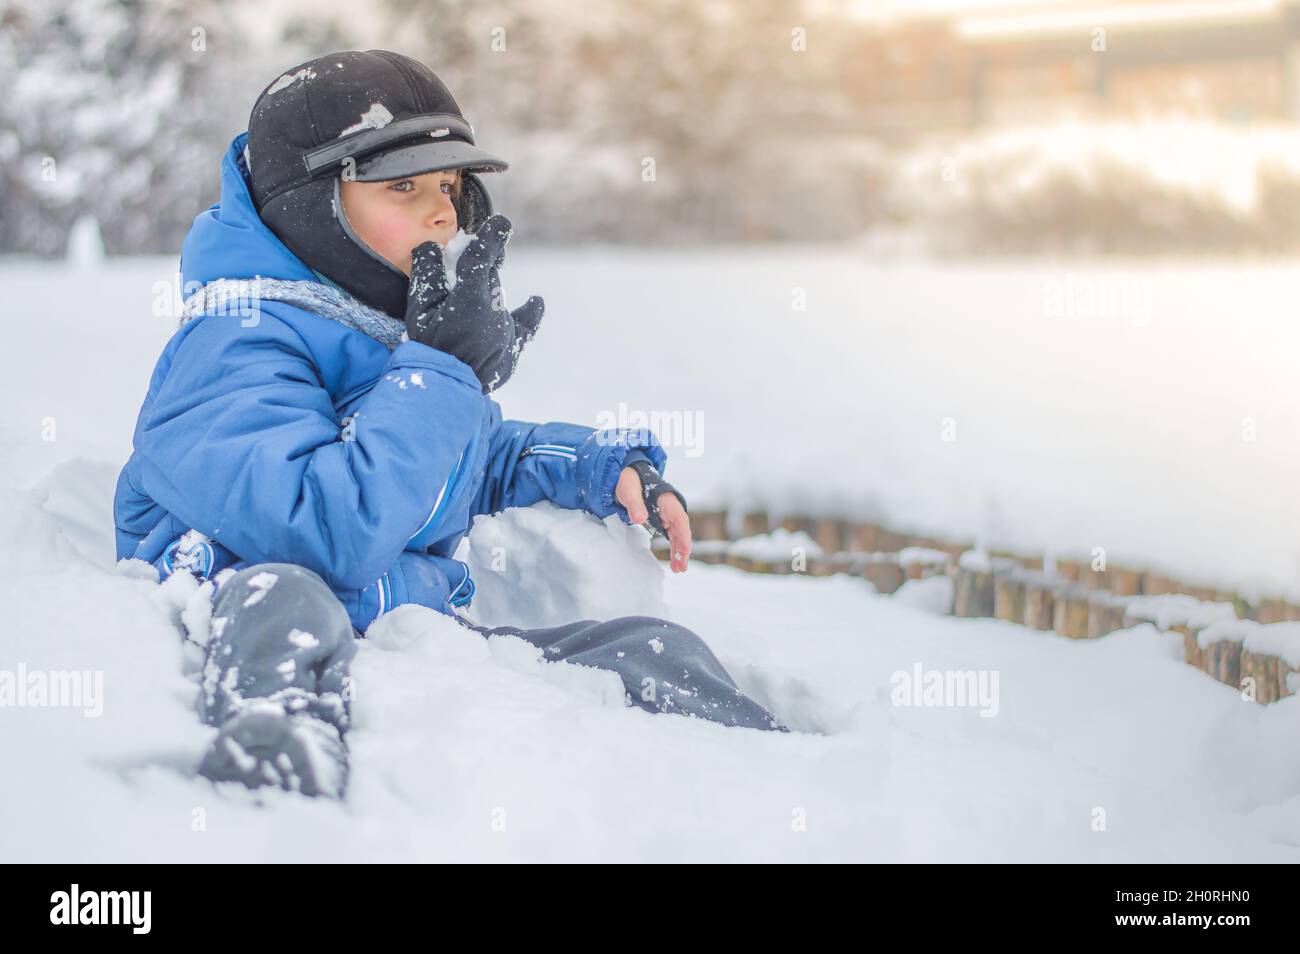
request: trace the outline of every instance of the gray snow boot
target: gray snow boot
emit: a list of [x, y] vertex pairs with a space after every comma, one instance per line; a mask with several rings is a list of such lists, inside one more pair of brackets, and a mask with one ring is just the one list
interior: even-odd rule
[[318, 574], [294, 564], [262, 562], [231, 575], [216, 590], [199, 700], [202, 719], [221, 730], [199, 765], [199, 774], [215, 781], [238, 781], [251, 788], [269, 784], [308, 795], [342, 797], [347, 777], [347, 753], [344, 738], [350, 723], [350, 662], [356, 652], [354, 632], [344, 607]]
[[198, 773], [214, 782], [237, 781], [250, 788], [269, 785], [310, 796], [343, 797], [347, 780], [347, 753], [338, 731], [332, 724], [308, 715], [287, 715], [278, 705], [252, 706], [226, 723], [203, 758]]

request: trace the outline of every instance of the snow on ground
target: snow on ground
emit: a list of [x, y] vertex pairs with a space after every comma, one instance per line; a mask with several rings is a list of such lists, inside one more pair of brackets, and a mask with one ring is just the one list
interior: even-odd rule
[[[1300, 723], [1300, 698], [1261, 708], [1181, 663], [1178, 639], [1144, 626], [1094, 642], [1075, 642], [1004, 623], [938, 617], [873, 593], [861, 579], [748, 576], [730, 567], [700, 565], [662, 580], [670, 616], [701, 633], [742, 686], [798, 730], [783, 736], [624, 707], [612, 673], [539, 660], [537, 650], [509, 636], [486, 640], [427, 609], [406, 606], [379, 621], [357, 655], [351, 787], [345, 804], [209, 784], [191, 771], [213, 731], [199, 725], [163, 588], [85, 559], [69, 543], [78, 530], [40, 509], [40, 493], [5, 496], [0, 515], [5, 541], [0, 594], [17, 615], [1, 643], [5, 666], [103, 671], [99, 716], [73, 708], [0, 708], [0, 748], [13, 768], [0, 791], [0, 856], [6, 860], [638, 860], [869, 860], [1300, 861], [1300, 767], [1284, 757]], [[642, 547], [543, 505], [559, 543], [625, 569], [629, 594], [658, 585], [663, 570]], [[900, 680], [921, 669], [983, 672], [985, 694], [957, 700], [966, 707], [903, 707]], [[581, 565], [555, 585], [574, 599], [591, 590]], [[512, 522], [509, 513], [480, 523]]]
[[[644, 567], [656, 567], [647, 532], [612, 515], [604, 520], [600, 534], [590, 530], [591, 515], [544, 505], [510, 510], [499, 519], [481, 521], [461, 544], [455, 556], [467, 562], [476, 585], [474, 621], [486, 626], [548, 627], [583, 618], [603, 619], [625, 615], [665, 616], [666, 610], [660, 573], [645, 574]], [[588, 544], [579, 548], [569, 544], [574, 532], [586, 531]], [[627, 586], [627, 575], [636, 572], [641, 567], [640, 586]], [[568, 585], [555, 586], [556, 578], [569, 581]]]
[[[604, 616], [653, 608], [701, 633], [743, 687], [798, 730], [783, 736], [622, 708], [606, 673], [539, 660], [520, 640], [479, 638], [434, 613], [409, 608], [384, 619], [358, 655], [352, 786], [345, 804], [214, 787], [191, 772], [213, 731], [198, 724], [176, 624], [186, 593], [113, 572], [110, 497], [153, 362], [173, 323], [150, 306], [170, 263], [153, 259], [70, 273], [38, 263], [0, 265], [8, 310], [0, 432], [0, 598], [13, 617], [0, 640], [0, 670], [101, 672], [100, 708], [0, 708], [0, 747], [11, 769], [0, 792], [0, 860], [306, 860], [395, 859], [1300, 861], [1300, 767], [1286, 757], [1300, 721], [1297, 697], [1261, 708], [1180, 662], [1180, 641], [1149, 626], [1078, 643], [1004, 623], [937, 617], [933, 584], [906, 599], [879, 597], [860, 579], [749, 576], [731, 567], [698, 565], [666, 577], [632, 530], [542, 508], [479, 521], [470, 547], [509, 542], [512, 571], [575, 552], [539, 612]], [[1150, 285], [1157, 306], [1146, 319], [1043, 318], [1043, 285], [1065, 277], [1040, 266], [1006, 270], [850, 267], [845, 254], [518, 252], [507, 293], [547, 295], [548, 318], [502, 401], [508, 417], [588, 421], [617, 406], [702, 412], [703, 454], [670, 445], [670, 475], [697, 508], [730, 500], [869, 506], [898, 523], [1025, 544], [1052, 540], [1273, 586], [1295, 577], [1296, 516], [1282, 490], [1295, 485], [1294, 397], [1282, 303], [1295, 277], [1289, 267], [1100, 273]], [[983, 694], [966, 706], [900, 706], [914, 677], [969, 672]], [[506, 583], [481, 569], [476, 613], [515, 615]], [[807, 288], [808, 312], [789, 310], [793, 287]], [[942, 417], [956, 417], [957, 442], [941, 441]], [[1241, 441], [1241, 418], [1250, 415], [1258, 440]]]

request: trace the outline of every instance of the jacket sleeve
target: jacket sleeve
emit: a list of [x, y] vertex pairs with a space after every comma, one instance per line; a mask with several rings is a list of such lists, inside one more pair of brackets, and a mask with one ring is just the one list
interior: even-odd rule
[[356, 409], [350, 434], [343, 435], [332, 401], [301, 338], [285, 323], [265, 315], [255, 328], [220, 317], [203, 318], [178, 346], [162, 383], [137, 425], [135, 447], [142, 460], [143, 490], [183, 521], [250, 561], [291, 561], [315, 570], [334, 588], [359, 589], [371, 584], [391, 566], [422, 525], [467, 445], [481, 426], [487, 409], [474, 372], [457, 359], [414, 341], [397, 346], [378, 380]]
[[655, 435], [648, 429], [615, 428], [600, 430], [570, 423], [532, 423], [514, 420], [500, 421], [500, 405], [492, 400], [493, 425], [486, 476], [474, 505], [473, 513], [491, 514], [513, 506], [526, 506], [544, 499], [567, 509], [583, 509], [601, 518], [617, 512], [626, 522], [626, 509], [613, 498], [618, 476], [630, 454], [642, 453], [662, 474], [667, 456]]

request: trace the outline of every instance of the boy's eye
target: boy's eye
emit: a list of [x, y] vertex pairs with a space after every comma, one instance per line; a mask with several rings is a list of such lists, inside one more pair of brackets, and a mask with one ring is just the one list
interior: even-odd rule
[[[412, 179], [405, 179], [390, 183], [389, 189], [396, 192], [408, 194], [417, 190], [417, 185]], [[439, 183], [440, 190], [445, 194], [456, 196], [459, 192], [458, 183], [455, 179]]]

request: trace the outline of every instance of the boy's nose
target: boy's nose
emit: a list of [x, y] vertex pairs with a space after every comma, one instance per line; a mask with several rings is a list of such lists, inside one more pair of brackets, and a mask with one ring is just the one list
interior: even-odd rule
[[455, 227], [457, 218], [455, 208], [448, 195], [440, 193], [427, 219], [429, 227], [440, 229], [450, 227]]

